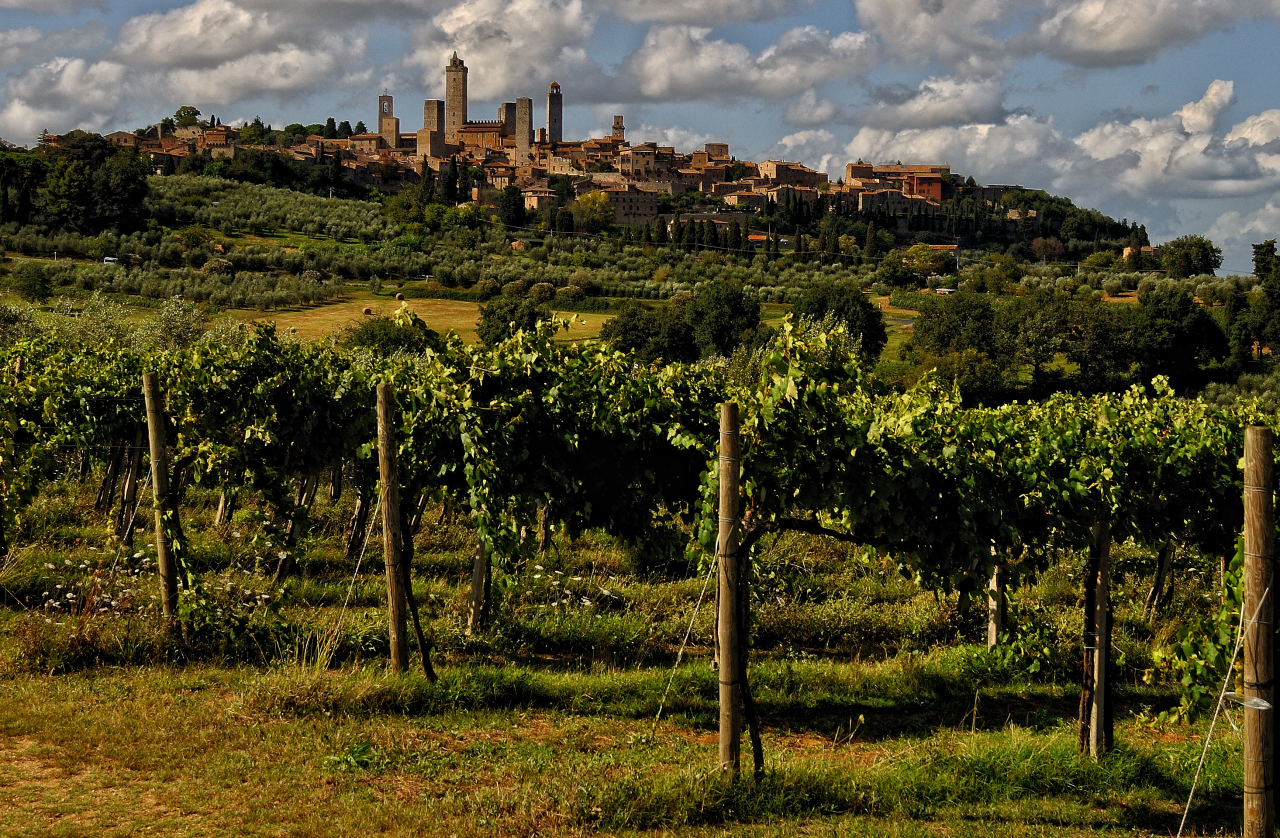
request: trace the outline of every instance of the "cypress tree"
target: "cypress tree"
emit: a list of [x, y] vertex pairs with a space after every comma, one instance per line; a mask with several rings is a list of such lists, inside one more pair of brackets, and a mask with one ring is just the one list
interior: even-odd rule
[[667, 223], [661, 217], [657, 222], [654, 237], [655, 244], [660, 245], [666, 245], [669, 241]]

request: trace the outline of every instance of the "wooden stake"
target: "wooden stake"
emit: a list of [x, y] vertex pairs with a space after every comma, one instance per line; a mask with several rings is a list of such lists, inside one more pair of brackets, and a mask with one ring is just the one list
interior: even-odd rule
[[161, 588], [162, 615], [167, 622], [176, 618], [178, 610], [177, 566], [173, 555], [170, 530], [165, 521], [166, 515], [177, 514], [172, 510], [169, 482], [166, 431], [166, 418], [156, 373], [143, 373], [143, 385], [150, 450], [155, 519], [155, 541]]
[[1274, 652], [1273, 603], [1274, 505], [1272, 436], [1269, 428], [1254, 426], [1246, 429], [1244, 479], [1244, 597], [1242, 606], [1244, 666], [1244, 692], [1247, 698], [1255, 698], [1267, 703], [1266, 709], [1244, 707], [1244, 838], [1272, 838], [1276, 829], [1273, 752], [1274, 736]]
[[987, 643], [988, 649], [998, 646], [1000, 633], [1004, 631], [1007, 618], [1007, 601], [1005, 593], [1005, 580], [1002, 567], [995, 567], [989, 580], [987, 601], [988, 607], [988, 620]]
[[1110, 698], [1111, 690], [1108, 675], [1111, 641], [1111, 609], [1109, 576], [1110, 524], [1104, 518], [1094, 522], [1091, 549], [1091, 572], [1095, 578], [1093, 613], [1093, 627], [1095, 651], [1093, 658], [1093, 686], [1090, 710], [1089, 753], [1095, 759], [1100, 759], [1111, 749], [1113, 742], [1113, 721]]
[[491, 590], [491, 567], [486, 546], [483, 540], [479, 538], [474, 558], [471, 585], [469, 597], [468, 620], [465, 635], [469, 637], [484, 630], [487, 625]]
[[740, 770], [740, 743], [742, 727], [741, 651], [739, 590], [740, 570], [736, 555], [739, 538], [738, 515], [740, 470], [738, 408], [735, 403], [723, 403], [721, 407], [719, 454], [719, 521], [717, 547], [718, 589], [718, 635], [720, 651], [718, 674], [719, 686], [719, 768], [736, 776]]
[[141, 425], [137, 425], [134, 441], [128, 454], [127, 465], [121, 492], [121, 503], [116, 522], [115, 532], [125, 545], [131, 546], [135, 524], [137, 501], [137, 484], [143, 453], [143, 445], [146, 440], [146, 429]]
[[405, 576], [400, 567], [403, 554], [398, 478], [394, 429], [395, 398], [393, 384], [382, 383], [377, 386], [377, 423], [380, 478], [380, 503], [382, 511], [384, 556], [388, 594], [390, 655], [392, 672], [404, 672], [408, 669], [407, 602], [404, 587]]

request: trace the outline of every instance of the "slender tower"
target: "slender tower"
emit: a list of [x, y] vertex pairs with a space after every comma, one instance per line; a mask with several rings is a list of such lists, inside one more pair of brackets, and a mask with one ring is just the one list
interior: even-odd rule
[[529, 153], [533, 138], [533, 107], [531, 98], [521, 97], [516, 100], [515, 133], [516, 153], [521, 163], [529, 162]]
[[446, 113], [445, 142], [449, 144], [457, 144], [459, 140], [459, 131], [468, 122], [467, 111], [468, 104], [467, 81], [468, 70], [455, 51], [446, 70], [446, 93], [445, 97]]
[[553, 81], [549, 87], [547, 98], [547, 126], [546, 133], [548, 142], [558, 143], [563, 142], [563, 99], [560, 85]]
[[378, 132], [382, 137], [386, 147], [394, 149], [399, 146], [399, 119], [394, 116], [393, 97], [389, 94], [384, 94], [378, 97]]
[[624, 117], [621, 115], [615, 115], [613, 119], [612, 137], [621, 141], [625, 141], [625, 134]]

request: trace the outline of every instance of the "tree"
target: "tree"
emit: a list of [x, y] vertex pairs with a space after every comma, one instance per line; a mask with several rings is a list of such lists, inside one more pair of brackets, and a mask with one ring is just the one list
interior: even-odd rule
[[201, 112], [193, 106], [185, 105], [178, 108], [174, 115], [173, 121], [177, 128], [192, 127], [198, 125]]
[[363, 121], [358, 121], [352, 130], [352, 136], [356, 135], [363, 134], [367, 133], [368, 129]]
[[905, 266], [915, 275], [917, 283], [924, 284], [929, 277], [953, 274], [956, 269], [956, 261], [952, 252], [941, 250], [936, 250], [928, 244], [922, 243], [913, 246], [902, 255]]
[[339, 123], [337, 130], [337, 139], [348, 139], [355, 133], [349, 121], [344, 120]]
[[1201, 384], [1201, 366], [1227, 355], [1227, 339], [1218, 323], [1202, 306], [1195, 302], [1189, 290], [1171, 283], [1149, 289], [1140, 295], [1138, 308], [1132, 324], [1132, 344], [1144, 383], [1159, 375], [1166, 375], [1175, 389], [1195, 388]]
[[526, 214], [523, 194], [518, 186], [510, 185], [500, 191], [497, 202], [497, 208], [499, 217], [508, 228], [516, 228], [525, 226]]
[[695, 341], [704, 358], [715, 355], [727, 357], [741, 344], [750, 340], [761, 323], [761, 304], [754, 296], [748, 296], [740, 283], [722, 280], [716, 280], [704, 286], [689, 304], [688, 319], [692, 326]]
[[555, 231], [561, 233], [573, 233], [575, 230], [575, 221], [574, 216], [570, 209], [562, 207], [555, 212]]
[[552, 316], [550, 310], [530, 298], [503, 295], [495, 298], [480, 308], [480, 317], [477, 324], [477, 336], [485, 346], [494, 346], [511, 336], [516, 331], [533, 331], [539, 322]]
[[597, 234], [607, 231], [612, 225], [615, 211], [603, 191], [594, 191], [586, 194], [574, 201], [570, 206], [574, 220], [574, 229], [591, 234]]
[[47, 300], [52, 292], [51, 282], [44, 267], [37, 262], [25, 261], [15, 270], [12, 287], [21, 297], [29, 302], [41, 303]]
[[145, 200], [148, 190], [149, 163], [133, 149], [118, 147], [98, 135], [73, 130], [65, 134], [59, 147], [40, 150], [50, 162], [49, 174], [40, 192], [50, 221], [56, 226], [91, 235], [113, 228], [122, 231], [131, 231], [141, 226], [145, 215]]
[[876, 280], [892, 287], [905, 287], [917, 284], [918, 279], [914, 270], [906, 264], [904, 253], [900, 250], [890, 250], [881, 260], [876, 273]]
[[1261, 243], [1252, 245], [1253, 253], [1254, 276], [1261, 280], [1265, 280], [1275, 275], [1277, 264], [1277, 239], [1270, 239]]
[[1188, 235], [1172, 240], [1161, 247], [1160, 260], [1169, 278], [1182, 278], [1199, 275], [1212, 275], [1222, 265], [1222, 251], [1214, 245], [1212, 241], [1204, 237], [1196, 235]]
[[326, 139], [337, 139], [339, 135], [337, 126], [334, 119], [331, 115], [326, 121], [321, 135]]
[[692, 328], [686, 318], [684, 306], [678, 302], [655, 310], [649, 310], [639, 303], [633, 302], [622, 309], [618, 315], [605, 323], [599, 337], [619, 351], [633, 352], [645, 361], [688, 362], [697, 361], [699, 354]]
[[819, 320], [830, 314], [845, 323], [851, 335], [861, 337], [861, 355], [870, 361], [878, 358], [887, 340], [882, 314], [861, 291], [859, 287], [851, 283], [835, 283], [813, 286], [806, 291], [795, 306], [795, 315]]
[[358, 326], [345, 330], [339, 343], [348, 348], [364, 348], [376, 355], [387, 357], [402, 352], [420, 354], [429, 349], [438, 351], [444, 346], [440, 336], [405, 306], [393, 317], [381, 316], [366, 320]]

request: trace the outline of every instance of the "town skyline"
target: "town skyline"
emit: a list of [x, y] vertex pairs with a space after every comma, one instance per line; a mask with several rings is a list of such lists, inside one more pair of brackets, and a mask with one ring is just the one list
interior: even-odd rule
[[0, 137], [21, 144], [34, 141], [40, 130], [133, 128], [166, 114], [157, 103], [193, 104], [232, 123], [259, 115], [276, 125], [313, 121], [315, 113], [365, 121], [369, 94], [391, 88], [403, 99], [439, 97], [444, 91], [436, 70], [455, 48], [484, 79], [471, 92], [481, 111], [520, 95], [536, 95], [555, 77], [574, 94], [564, 113], [566, 136], [587, 137], [607, 133], [613, 113], [626, 113], [629, 138], [686, 147], [723, 140], [745, 157], [795, 160], [834, 176], [848, 160], [943, 160], [983, 181], [1035, 185], [1120, 217], [1142, 218], [1160, 239], [1205, 230], [1224, 242], [1228, 267], [1247, 268], [1247, 239], [1273, 235], [1280, 222], [1280, 171], [1274, 163], [1280, 118], [1274, 93], [1280, 72], [1265, 56], [1279, 29], [1275, 2], [1085, 3], [1081, 0], [894, 3], [883, 0], [685, 0], [660, 4], [641, 0], [400, 0], [371, 9], [355, 1], [231, 0], [88, 2], [81, 0], [6, 0], [0, 14], [0, 50], [8, 67], [0, 108]]

